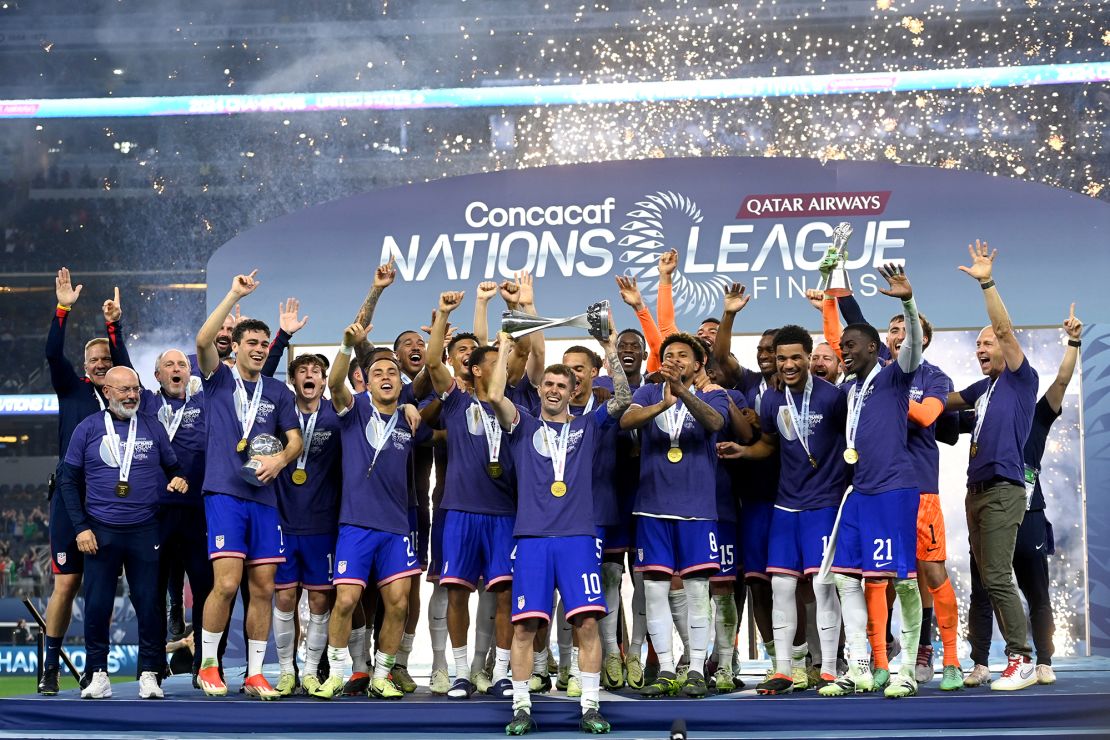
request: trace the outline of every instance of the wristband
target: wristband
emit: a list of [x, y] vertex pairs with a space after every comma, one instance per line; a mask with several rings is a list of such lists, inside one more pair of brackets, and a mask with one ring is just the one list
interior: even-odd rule
[[57, 305], [57, 310], [65, 311], [66, 312], [70, 312], [72, 308], [72, 306], [65, 306], [59, 303]]
[[1079, 339], [1069, 339], [1067, 343], [1069, 347], [1073, 347], [1080, 348], [1083, 342]]
[[348, 357], [352, 356], [353, 352], [353, 347], [345, 344], [341, 344], [339, 348], [340, 353], [348, 356]]
[[989, 280], [980, 284], [982, 290], [986, 290], [990, 288], [995, 286], [993, 279], [989, 279]]

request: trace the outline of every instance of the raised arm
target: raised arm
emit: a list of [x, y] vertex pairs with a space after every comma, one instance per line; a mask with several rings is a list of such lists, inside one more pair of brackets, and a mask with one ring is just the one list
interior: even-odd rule
[[462, 291], [455, 292], [445, 292], [440, 295], [439, 305], [432, 325], [427, 348], [427, 355], [425, 367], [434, 390], [438, 394], [443, 394], [450, 388], [453, 381], [451, 374], [442, 361], [449, 315], [454, 310], [459, 307], [464, 296]]
[[970, 267], [960, 266], [959, 269], [977, 280], [982, 288], [989, 320], [1004, 357], [1008, 369], [1012, 372], [1016, 372], [1024, 361], [1024, 354], [1014, 333], [1012, 323], [992, 276], [993, 263], [997, 254], [997, 250], [990, 250], [987, 243], [977, 239], [974, 245], [969, 245], [968, 249], [972, 262]]
[[229, 291], [209, 316], [198, 332], [196, 342], [198, 366], [205, 377], [209, 377], [218, 368], [220, 360], [215, 345], [215, 339], [226, 318], [237, 302], [254, 291], [261, 282], [254, 278], [259, 270], [255, 269], [248, 275], [237, 275], [233, 280]]
[[328, 378], [328, 386], [333, 407], [338, 412], [343, 412], [351, 406], [352, 397], [347, 385], [346, 380], [354, 346], [364, 339], [367, 331], [365, 327], [356, 323], [348, 326], [344, 331], [341, 345], [330, 368]]
[[266, 360], [261, 371], [262, 376], [273, 377], [280, 365], [282, 357], [294, 334], [306, 325], [309, 316], [299, 317], [299, 300], [291, 296], [287, 301], [279, 303], [279, 329], [269, 347]]
[[69, 270], [63, 266], [58, 272], [56, 278], [56, 294], [57, 304], [48, 334], [45, 351], [51, 378], [52, 386], [59, 395], [66, 393], [81, 380], [71, 364], [66, 358], [64, 352], [65, 325], [68, 321], [71, 309], [79, 297], [84, 285], [79, 284], [74, 288], [71, 281]]
[[[367, 328], [367, 334], [372, 327], [373, 318], [377, 303], [382, 293], [388, 286], [392, 284], [396, 276], [392, 257], [389, 262], [376, 268], [373, 282], [365, 299], [357, 314], [353, 323]], [[364, 337], [354, 349], [356, 359], [362, 367], [369, 360], [375, 346]]]
[[516, 420], [517, 410], [513, 403], [505, 397], [505, 393], [507, 378], [507, 362], [512, 350], [513, 340], [511, 336], [503, 331], [498, 333], [498, 359], [491, 376], [488, 389], [489, 401], [493, 407], [499, 423], [504, 429], [510, 429]]
[[889, 263], [879, 268], [879, 272], [888, 283], [889, 287], [879, 289], [882, 294], [901, 299], [907, 335], [901, 346], [897, 360], [900, 368], [906, 373], [913, 373], [921, 365], [923, 349], [923, 331], [914, 300], [911, 286], [905, 274], [904, 266]]
[[1068, 337], [1068, 342], [1056, 377], [1044, 395], [1049, 405], [1056, 414], [1060, 413], [1065, 392], [1074, 372], [1081, 344], [1082, 324], [1081, 320], [1076, 317], [1074, 311], [1075, 305], [1073, 301], [1070, 308], [1069, 317], [1063, 322], [1063, 327]]
[[673, 274], [677, 267], [678, 255], [676, 249], [671, 249], [660, 256], [658, 264], [659, 278], [657, 293], [657, 318], [660, 334], [664, 338], [678, 331], [675, 321], [673, 298]]
[[751, 297], [746, 294], [746, 287], [738, 283], [733, 283], [725, 292], [723, 300], [723, 313], [712, 348], [713, 357], [725, 378], [732, 381], [732, 385], [736, 384], [742, 374], [742, 367], [736, 358], [731, 354], [731, 344], [734, 324], [736, 315], [746, 306]]
[[[515, 342], [513, 352], [508, 359], [507, 372], [507, 381], [509, 385], [514, 385], [522, 379], [527, 371], [527, 367], [531, 346], [531, 335], [525, 335]], [[516, 281], [504, 281], [497, 289], [504, 300], [508, 309], [513, 310], [519, 308], [520, 284]], [[486, 327], [483, 322], [482, 327]]]
[[473, 332], [477, 338], [478, 344], [482, 346], [489, 344], [488, 321], [488, 303], [498, 292], [498, 284], [492, 281], [483, 281], [478, 285], [475, 302], [473, 324]]
[[[542, 376], [546, 361], [545, 357], [546, 347], [544, 333], [540, 331], [530, 333], [530, 344], [526, 369], [526, 374], [530, 382], [534, 385], [538, 385], [539, 380]], [[538, 316], [535, 304], [534, 295], [534, 279], [531, 273], [526, 270], [518, 273], [517, 279], [520, 310], [534, 316]]]
[[640, 323], [647, 347], [647, 360], [646, 369], [648, 373], [658, 370], [660, 362], [659, 353], [662, 341], [662, 336], [659, 329], [643, 301], [642, 296], [634, 277], [617, 275], [616, 280], [622, 301], [633, 309]]
[[608, 365], [614, 388], [613, 396], [606, 401], [607, 411], [611, 417], [621, 417], [631, 404], [632, 394], [625, 372], [616, 351], [616, 333], [610, 311], [609, 321], [610, 325], [609, 335], [606, 342], [600, 342], [605, 357]]
[[113, 366], [121, 366], [134, 369], [126, 347], [121, 319], [122, 311], [118, 285], [114, 290], [114, 298], [104, 301], [102, 308], [108, 339], [110, 354]]

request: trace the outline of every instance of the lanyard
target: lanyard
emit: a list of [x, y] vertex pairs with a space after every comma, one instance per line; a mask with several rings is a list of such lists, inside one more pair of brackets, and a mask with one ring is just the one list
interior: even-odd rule
[[247, 394], [243, 380], [237, 367], [232, 367], [232, 373], [237, 387], [235, 394], [235, 406], [237, 417], [241, 425], [243, 434], [242, 439], [247, 441], [250, 437], [250, 432], [253, 427], [262, 399], [263, 381], [262, 376], [258, 378], [252, 398], [247, 402]]
[[480, 401], [475, 397], [474, 402], [483, 425], [487, 445], [488, 455], [488, 462], [493, 463], [498, 462], [501, 443], [502, 431], [498, 422], [491, 416], [487, 414]]
[[300, 411], [298, 409], [297, 416], [298, 422], [302, 433], [303, 443], [303, 448], [297, 460], [296, 466], [297, 470], [303, 470], [305, 469], [318, 416], [319, 408], [316, 411], [312, 412], [306, 424]]
[[563, 482], [565, 475], [566, 461], [569, 444], [570, 421], [565, 422], [561, 430], [557, 433], [541, 420], [544, 432], [545, 441], [550, 451], [555, 482]]
[[107, 407], [104, 399], [101, 393], [94, 384], [93, 388], [94, 396], [96, 400], [101, 411], [107, 411]]
[[186, 388], [186, 395], [184, 404], [175, 412], [160, 389], [159, 394], [162, 405], [158, 418], [166, 430], [171, 443], [182, 422], [185, 409], [189, 402], [191, 394], [187, 385]]
[[990, 381], [988, 390], [976, 403], [976, 421], [972, 436], [972, 443], [977, 444], [992, 395], [997, 383], [997, 379]]
[[759, 385], [759, 391], [756, 396], [754, 402], [754, 409], [757, 414], [761, 413], [761, 406], [762, 398], [768, 387], [766, 378], [762, 378]]
[[872, 383], [882, 369], [877, 361], [861, 385], [853, 385], [848, 397], [848, 421], [846, 433], [846, 439], [847, 449], [854, 450], [856, 434], [868, 391]]
[[[679, 439], [686, 420], [689, 416], [689, 412], [685, 405], [680, 401], [676, 401], [674, 405], [668, 408], [665, 413], [666, 413], [668, 432], [670, 439], [670, 448], [679, 448]], [[694, 386], [690, 386], [690, 392], [694, 392]]]
[[372, 407], [373, 415], [371, 419], [371, 426], [373, 427], [375, 440], [369, 441], [374, 450], [370, 466], [367, 473], [368, 477], [372, 471], [380, 454], [391, 437], [398, 421], [398, 413], [395, 409], [388, 422], [383, 422], [377, 409]]
[[104, 412], [105, 431], [109, 441], [109, 450], [112, 460], [119, 469], [119, 482], [127, 483], [133, 459], [137, 434], [137, 414], [131, 417], [128, 428], [128, 434], [122, 457], [120, 453], [121, 440], [114, 427], [113, 418], [110, 413]]
[[811, 465], [816, 466], [816, 461], [812, 454], [808, 443], [810, 415], [810, 402], [813, 389], [813, 376], [808, 374], [803, 394], [800, 415], [796, 407], [789, 387], [784, 387], [784, 393], [786, 397], [788, 413], [792, 423], [797, 433], [798, 439], [804, 450]]

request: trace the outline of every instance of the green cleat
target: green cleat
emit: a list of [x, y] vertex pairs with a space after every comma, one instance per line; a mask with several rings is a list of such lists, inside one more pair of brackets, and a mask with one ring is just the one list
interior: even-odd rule
[[691, 698], [704, 698], [707, 694], [707, 686], [704, 676], [699, 672], [695, 670], [688, 671], [686, 681], [682, 688], [681, 693], [685, 696]]
[[960, 667], [956, 665], [945, 665], [943, 668], [942, 679], [939, 686], [940, 690], [945, 691], [954, 691], [961, 690], [964, 686], [964, 679]]
[[635, 690], [641, 690], [644, 686], [644, 670], [639, 655], [634, 656], [630, 655], [625, 659], [625, 667], [627, 678], [628, 687]]
[[676, 696], [681, 688], [679, 683], [675, 674], [661, 671], [654, 682], [644, 687], [641, 691], [641, 695], [647, 698], [657, 698], [667, 696]]
[[477, 693], [487, 694], [492, 686], [492, 682], [489, 675], [486, 671], [482, 670], [471, 674], [470, 680], [473, 684]]
[[722, 694], [732, 692], [736, 687], [730, 668], [722, 667], [715, 672], [713, 679], [715, 687], [717, 692]]
[[809, 675], [805, 666], [794, 666], [792, 670], [793, 689], [795, 692], [807, 690], [810, 686]]
[[875, 690], [875, 680], [867, 664], [850, 664], [848, 672], [844, 674], [831, 683], [820, 688], [818, 692], [820, 696], [829, 697], [837, 697], [850, 695], [856, 693], [867, 693]]
[[568, 679], [566, 691], [567, 697], [578, 698], [582, 696], [581, 679], [577, 676], [571, 675]]
[[560, 667], [558, 673], [555, 684], [556, 689], [560, 691], [566, 691], [568, 686], [570, 675], [569, 666], [565, 667]]
[[510, 736], [517, 736], [527, 734], [537, 729], [536, 724], [532, 718], [529, 710], [522, 708], [516, 709], [512, 720], [506, 727], [506, 734]]
[[611, 653], [603, 660], [602, 673], [602, 683], [605, 688], [609, 690], [615, 690], [620, 688], [624, 685], [623, 664], [619, 653]]
[[874, 686], [873, 690], [878, 691], [885, 690], [891, 679], [891, 675], [888, 669], [883, 669], [879, 668], [874, 670], [873, 675], [873, 680]]
[[304, 676], [301, 682], [301, 687], [304, 693], [311, 694], [320, 687], [322, 682], [321, 683], [320, 679], [314, 674]]
[[274, 688], [283, 697], [291, 696], [297, 688], [296, 675], [293, 673], [281, 673], [277, 683]]
[[316, 698], [329, 700], [342, 694], [344, 685], [343, 679], [337, 675], [332, 675], [315, 690], [310, 695]]
[[900, 672], [893, 675], [889, 683], [884, 690], [884, 696], [887, 698], [904, 698], [917, 695], [917, 684], [913, 674]]
[[391, 671], [391, 676], [393, 683], [405, 693], [411, 693], [415, 692], [417, 685], [409, 673], [405, 665], [395, 664]]
[[580, 721], [580, 731], [590, 734], [605, 734], [610, 732], [611, 726], [609, 722], [602, 716], [597, 708], [591, 708], [582, 714]]
[[376, 678], [372, 679], [368, 693], [369, 697], [390, 700], [395, 700], [400, 699], [404, 696], [404, 692], [396, 686], [394, 682], [388, 678]]
[[550, 676], [545, 674], [533, 673], [529, 680], [528, 688], [530, 693], [546, 693], [552, 689], [552, 682]]
[[687, 680], [687, 676], [690, 671], [690, 666], [689, 662], [681, 662], [677, 665], [676, 672], [677, 680], [681, 687], [685, 685]]

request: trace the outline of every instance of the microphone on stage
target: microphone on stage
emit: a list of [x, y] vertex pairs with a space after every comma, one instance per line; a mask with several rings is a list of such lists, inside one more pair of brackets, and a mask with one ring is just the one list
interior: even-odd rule
[[676, 719], [672, 724], [670, 732], [670, 740], [687, 740], [687, 730], [685, 721], [682, 719]]

